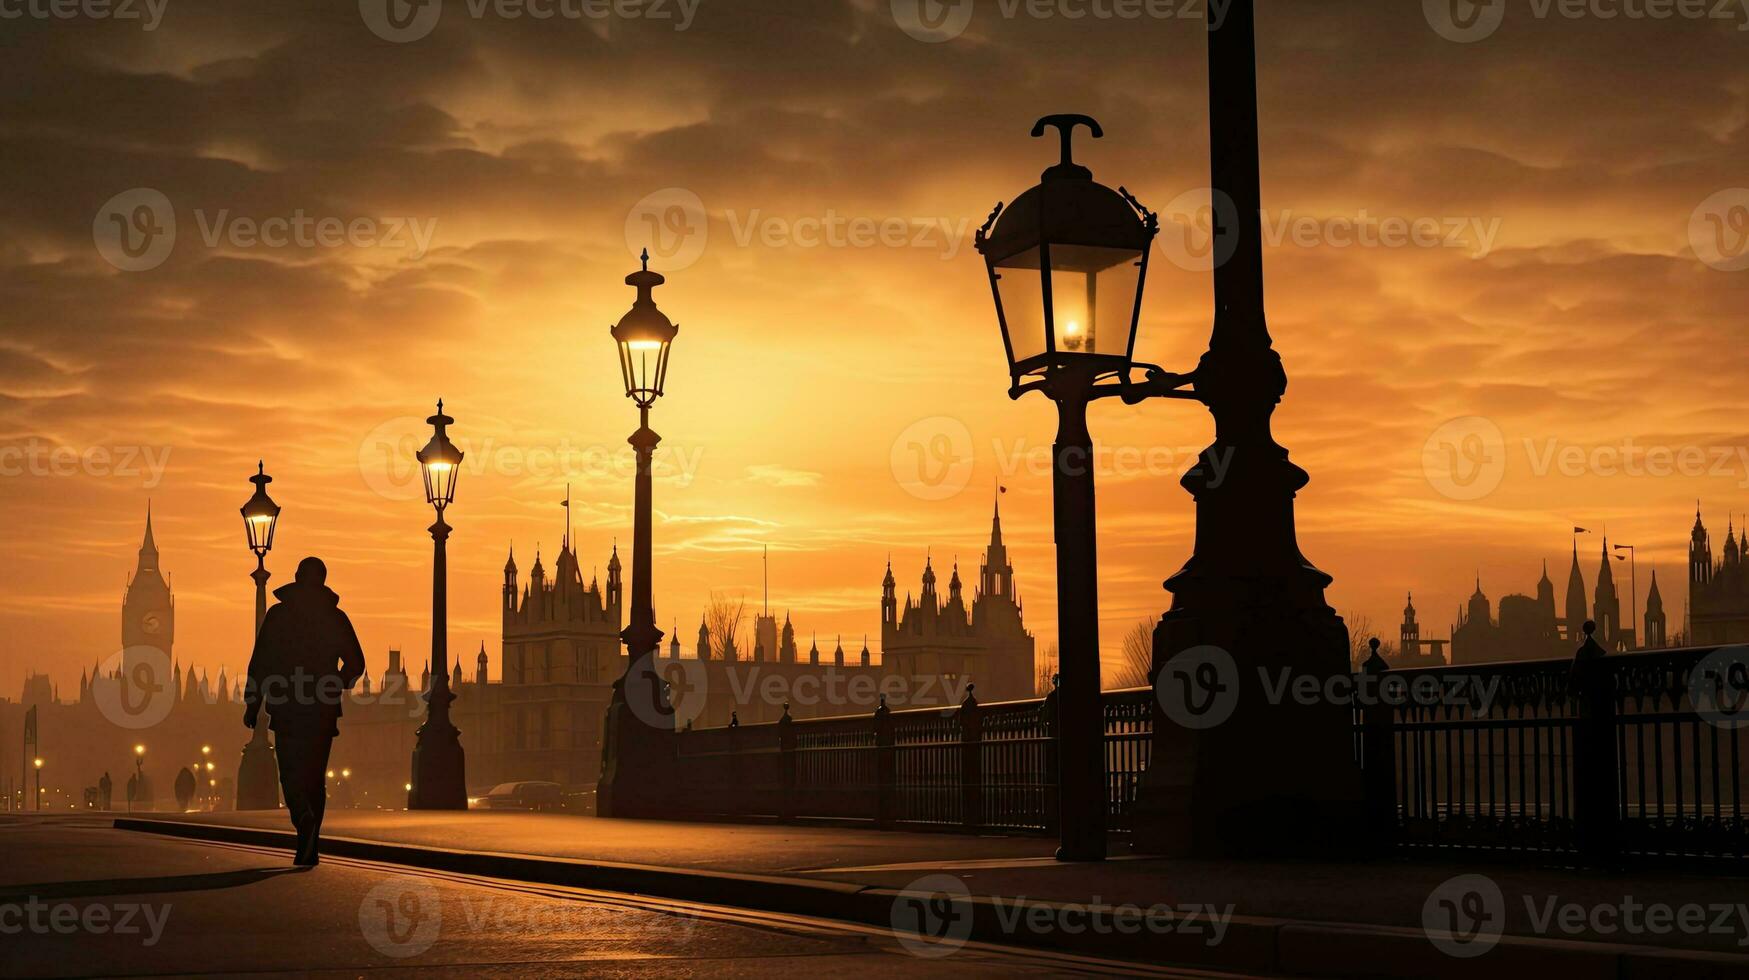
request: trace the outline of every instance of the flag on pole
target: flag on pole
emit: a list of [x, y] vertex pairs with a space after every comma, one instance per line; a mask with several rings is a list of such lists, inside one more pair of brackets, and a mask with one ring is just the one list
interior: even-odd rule
[[1582, 527], [1574, 526], [1573, 533], [1589, 533], [1587, 529]]

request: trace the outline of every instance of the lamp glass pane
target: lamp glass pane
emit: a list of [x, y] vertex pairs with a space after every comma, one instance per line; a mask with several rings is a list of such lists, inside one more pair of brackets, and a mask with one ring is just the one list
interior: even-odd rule
[[459, 476], [460, 467], [453, 462], [446, 460], [437, 460], [424, 465], [424, 471], [428, 503], [435, 505], [447, 505], [453, 501], [456, 483]]
[[251, 513], [244, 516], [248, 544], [251, 550], [265, 551], [271, 548], [276, 520], [276, 515], [264, 513]]
[[1121, 356], [1129, 355], [1142, 257], [1140, 251], [1092, 246], [1056, 244], [1051, 247], [1053, 318], [1057, 349], [1064, 354], [1086, 353]]
[[1040, 250], [1035, 247], [993, 262], [1002, 315], [1015, 364], [1046, 353], [1046, 327], [1044, 319], [1043, 278], [1040, 267]]
[[624, 341], [620, 343], [622, 364], [628, 395], [642, 403], [661, 394], [665, 373], [668, 344], [660, 339], [639, 338]]

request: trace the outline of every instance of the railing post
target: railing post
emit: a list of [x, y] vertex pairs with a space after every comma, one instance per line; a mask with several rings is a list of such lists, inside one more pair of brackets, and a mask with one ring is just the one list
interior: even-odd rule
[[1366, 819], [1369, 833], [1380, 849], [1388, 848], [1395, 840], [1398, 830], [1394, 719], [1396, 709], [1383, 695], [1385, 679], [1391, 668], [1389, 664], [1379, 653], [1380, 641], [1375, 637], [1368, 642], [1372, 653], [1362, 666], [1362, 671], [1371, 681], [1371, 698], [1361, 703], [1363, 780]]
[[741, 763], [736, 730], [739, 726], [738, 718], [732, 710], [730, 723], [725, 734], [729, 759], [728, 774], [728, 784], [722, 788], [722, 796], [729, 812], [739, 814], [746, 810], [741, 802], [745, 799], [744, 782], [741, 775]]
[[886, 698], [883, 693], [873, 715], [875, 741], [876, 793], [876, 821], [878, 826], [884, 829], [893, 825], [896, 811], [895, 791], [896, 775], [894, 742], [891, 718]]
[[792, 821], [796, 818], [796, 787], [797, 775], [796, 738], [793, 728], [793, 720], [790, 714], [790, 703], [785, 701], [783, 713], [778, 722], [780, 793], [779, 815], [781, 820]]
[[1058, 726], [1058, 690], [1061, 675], [1053, 674], [1051, 679], [1052, 687], [1040, 705], [1040, 722], [1044, 732], [1044, 769], [1043, 778], [1045, 783], [1044, 818], [1046, 831], [1057, 831], [1060, 811], [1060, 786], [1057, 730]]
[[969, 684], [957, 714], [960, 743], [960, 764], [962, 823], [969, 830], [983, 825], [982, 789], [981, 712], [974, 694], [975, 685]]
[[1595, 623], [1588, 621], [1583, 626], [1586, 639], [1576, 653], [1569, 679], [1577, 711], [1574, 727], [1575, 830], [1580, 853], [1593, 865], [1612, 865], [1617, 857], [1620, 811], [1616, 733], [1616, 699], [1614, 671], [1606, 658], [1606, 651], [1594, 638]]

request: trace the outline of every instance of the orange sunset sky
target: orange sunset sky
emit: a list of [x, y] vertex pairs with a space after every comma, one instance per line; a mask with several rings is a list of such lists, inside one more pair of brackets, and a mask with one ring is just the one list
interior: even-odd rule
[[[1056, 637], [1048, 459], [1055, 413], [1038, 394], [1012, 403], [985, 275], [970, 236], [994, 204], [1030, 187], [1056, 150], [1027, 131], [1046, 112], [1094, 114], [1108, 137], [1077, 151], [1099, 179], [1164, 212], [1141, 322], [1140, 357], [1187, 370], [1207, 344], [1211, 283], [1186, 255], [1198, 246], [1197, 190], [1208, 183], [1205, 39], [1202, 17], [1068, 17], [1095, 4], [977, 5], [958, 37], [914, 38], [889, 0], [701, 0], [683, 28], [674, 1], [636, 16], [539, 18], [451, 0], [428, 35], [395, 42], [370, 29], [370, 5], [172, 0], [154, 27], [108, 18], [0, 23], [0, 293], [0, 694], [16, 698], [26, 668], [48, 669], [67, 698], [82, 669], [118, 650], [120, 602], [149, 503], [177, 600], [176, 657], [236, 673], [248, 659], [253, 569], [238, 514], [259, 456], [285, 509], [270, 567], [281, 586], [301, 555], [322, 555], [378, 674], [392, 645], [420, 664], [429, 648], [430, 511], [414, 493], [411, 454], [440, 395], [469, 460], [450, 519], [451, 650], [497, 652], [500, 571], [512, 540], [522, 569], [560, 544], [566, 483], [585, 569], [630, 541], [630, 405], [606, 329], [633, 299], [623, 280], [646, 243], [669, 280], [656, 297], [681, 328], [654, 426], [664, 436], [656, 494], [656, 615], [688, 648], [712, 590], [759, 597], [762, 550], [769, 547], [772, 606], [792, 611], [801, 643], [878, 644], [878, 587], [889, 553], [902, 590], [917, 590], [926, 552], [974, 581], [997, 483], [1028, 624], [1044, 646]], [[1532, 589], [1544, 559], [1563, 589], [1575, 523], [1638, 546], [1641, 598], [1655, 568], [1674, 632], [1683, 609], [1687, 533], [1698, 497], [1720, 544], [1729, 514], [1749, 511], [1749, 439], [1744, 422], [1749, 270], [1736, 269], [1749, 216], [1749, 13], [1726, 19], [1564, 17], [1513, 1], [1493, 36], [1462, 44], [1440, 35], [1420, 3], [1260, 2], [1261, 101], [1270, 324], [1291, 379], [1276, 434], [1313, 478], [1297, 505], [1302, 550], [1334, 578], [1330, 602], [1392, 636], [1408, 589], [1436, 638], [1479, 578], [1489, 597]], [[1161, 583], [1190, 553], [1192, 504], [1176, 480], [1212, 431], [1195, 402], [1097, 405], [1103, 641], [1167, 607]], [[136, 188], [159, 192], [175, 211], [175, 245], [154, 269], [121, 270], [100, 246], [105, 208]], [[260, 243], [240, 224], [303, 217], [375, 226], [388, 241]], [[1423, 245], [1348, 242], [1346, 226], [1387, 220], [1432, 222], [1440, 233]], [[1595, 535], [1580, 537], [1588, 589], [1599, 561]]]

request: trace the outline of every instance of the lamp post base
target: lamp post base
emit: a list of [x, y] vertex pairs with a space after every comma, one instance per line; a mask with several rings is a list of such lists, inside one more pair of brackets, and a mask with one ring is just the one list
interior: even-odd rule
[[235, 810], [276, 810], [280, 805], [278, 770], [275, 750], [265, 734], [258, 734], [244, 746], [238, 773]]
[[[641, 657], [613, 687], [613, 693], [604, 720], [602, 768], [596, 796], [596, 816], [632, 818], [666, 817], [675, 815], [669, 782], [675, 769], [673, 713], [658, 673], [652, 667], [653, 656]], [[628, 705], [627, 686], [638, 706]]]
[[459, 739], [459, 731], [452, 726], [437, 728], [429, 723], [419, 730], [412, 756], [412, 788], [409, 793], [408, 808], [414, 810], [466, 810], [468, 805], [465, 777], [464, 751]]
[[[1352, 855], [1365, 849], [1360, 775], [1354, 760], [1351, 707], [1326, 698], [1328, 678], [1348, 672], [1346, 625], [1331, 609], [1295, 609], [1274, 589], [1261, 589], [1220, 608], [1169, 612], [1155, 630], [1156, 689], [1162, 711], [1156, 720], [1150, 765], [1142, 780], [1134, 821], [1136, 849], [1150, 853], [1192, 857], [1264, 857]], [[1302, 698], [1304, 678], [1316, 678], [1316, 694]], [[1212, 648], [1227, 653], [1229, 661], [1208, 653]], [[1214, 670], [1196, 668], [1207, 661], [1221, 665]], [[1196, 705], [1207, 709], [1202, 717], [1192, 713]]]

